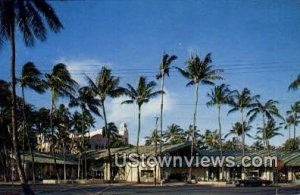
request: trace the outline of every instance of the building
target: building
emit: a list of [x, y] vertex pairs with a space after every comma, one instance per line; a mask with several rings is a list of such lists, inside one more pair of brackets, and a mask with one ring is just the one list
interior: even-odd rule
[[[89, 133], [90, 135], [89, 143], [91, 151], [92, 150], [100, 150], [105, 149], [107, 148], [108, 140], [106, 134], [104, 137], [103, 132], [103, 130], [102, 129], [98, 129], [100, 130], [92, 131]], [[127, 125], [124, 121], [123, 123], [121, 123], [119, 128], [118, 131], [119, 138], [118, 138], [124, 145], [128, 145], [128, 132]]]
[[[154, 182], [155, 179], [159, 183], [162, 177], [163, 180], [173, 180], [186, 181], [189, 171], [189, 167], [184, 163], [179, 167], [162, 167], [158, 165], [153, 167], [145, 166], [134, 167], [130, 166], [133, 162], [128, 159], [122, 167], [115, 165], [115, 161], [122, 165], [122, 159], [124, 154], [131, 154], [136, 152], [136, 147], [124, 147], [120, 148], [112, 148], [111, 153], [113, 160], [112, 169], [113, 178], [118, 181], [137, 182], [137, 175], [140, 174], [141, 182]], [[256, 155], [262, 157], [269, 156], [277, 156], [277, 167], [271, 166], [266, 168], [263, 164], [259, 167], [250, 166], [244, 169], [247, 176], [255, 176], [275, 182], [277, 181], [281, 183], [296, 183], [300, 182], [300, 150], [290, 151], [270, 151], [262, 150], [260, 151], [247, 151], [245, 155], [250, 156], [253, 160]], [[228, 182], [232, 182], [242, 178], [241, 157], [241, 151], [223, 151], [223, 156], [227, 157], [230, 156], [234, 157], [234, 166], [230, 167], [224, 167], [224, 179], [221, 178], [221, 167], [216, 167], [211, 163], [206, 167], [201, 166], [194, 161], [192, 164], [193, 168], [192, 177], [193, 180], [203, 182], [212, 182], [222, 180]], [[102, 176], [101, 179], [108, 180], [110, 175], [107, 150], [100, 150], [96, 151], [89, 151], [88, 158], [90, 164], [98, 174]], [[162, 156], [178, 156], [190, 158], [190, 143], [184, 143], [175, 145], [165, 144], [162, 148]], [[201, 150], [196, 148], [194, 154], [200, 157], [205, 156], [209, 158], [220, 156], [220, 151], [216, 150]], [[152, 145], [148, 146], [139, 146], [139, 154], [144, 154], [147, 156], [155, 156], [155, 146]], [[171, 165], [172, 165], [175, 160], [171, 160]], [[118, 160], [113, 159], [118, 156]]]
[[[97, 150], [106, 149], [107, 147], [108, 140], [106, 135], [103, 135], [102, 129], [97, 129], [99, 130], [92, 131], [86, 134], [86, 137], [89, 137], [89, 141], [90, 149], [93, 150]], [[37, 136], [37, 143], [36, 150], [39, 152], [50, 153], [51, 151], [51, 147], [52, 143], [51, 139], [51, 135], [40, 134], [38, 135]], [[128, 145], [128, 139], [129, 135], [128, 132], [127, 125], [124, 121], [123, 123], [121, 123], [119, 128], [118, 131], [118, 138], [124, 145]], [[74, 154], [76, 153], [75, 149], [74, 151], [71, 145], [66, 147], [67, 153], [71, 153]], [[69, 134], [70, 139], [74, 141], [80, 137], [80, 135], [76, 135], [72, 133]], [[64, 151], [60, 151], [61, 147], [57, 146], [55, 147], [54, 147], [56, 152], [58, 153], [62, 153]]]

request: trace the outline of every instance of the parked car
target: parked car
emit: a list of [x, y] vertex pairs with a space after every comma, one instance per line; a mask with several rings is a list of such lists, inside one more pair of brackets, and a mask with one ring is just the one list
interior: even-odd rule
[[272, 182], [269, 180], [265, 180], [261, 179], [258, 177], [249, 177], [249, 178], [241, 180], [237, 180], [236, 185], [237, 186], [267, 186], [271, 184]]

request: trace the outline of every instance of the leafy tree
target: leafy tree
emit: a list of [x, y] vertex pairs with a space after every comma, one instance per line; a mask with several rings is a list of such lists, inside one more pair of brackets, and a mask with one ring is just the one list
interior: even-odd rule
[[213, 131], [209, 130], [206, 130], [203, 137], [204, 143], [208, 148], [209, 149], [218, 149], [219, 147], [219, 135], [217, 130]]
[[[248, 123], [244, 121], [244, 122], [243, 126], [240, 122], [236, 122], [232, 127], [229, 132], [225, 135], [225, 139], [229, 136], [233, 135], [234, 137], [233, 139], [234, 143], [235, 143], [240, 146], [242, 142], [241, 139], [242, 135], [243, 137], [243, 132], [244, 132], [246, 136], [252, 138], [252, 137], [248, 132], [251, 130], [252, 126], [248, 124]], [[242, 146], [243, 147], [238, 147], [240, 148], [244, 147]], [[244, 127], [244, 131], [243, 129]]]
[[258, 140], [254, 142], [250, 147], [250, 149], [254, 150], [255, 151], [263, 150], [264, 148], [264, 146], [261, 140]]
[[161, 139], [160, 140], [160, 135], [158, 133], [156, 129], [154, 129], [151, 134], [150, 136], [146, 136], [145, 139], [145, 145], [155, 145], [156, 142], [156, 144], [160, 143]]
[[193, 135], [195, 135], [195, 139], [196, 141], [198, 140], [199, 142], [199, 138], [201, 138], [200, 130], [197, 129], [197, 126], [195, 132], [194, 131], [193, 125], [189, 125], [189, 128], [184, 132], [184, 136], [186, 141], [192, 141]]
[[[195, 140], [196, 121], [197, 115], [198, 102], [199, 90], [199, 84], [208, 85], [214, 85], [213, 81], [216, 80], [222, 79], [222, 78], [219, 73], [224, 72], [223, 71], [219, 69], [214, 69], [213, 65], [211, 65], [212, 61], [211, 59], [211, 55], [210, 53], [205, 56], [203, 60], [202, 61], [198, 55], [194, 56], [192, 54], [190, 58], [187, 62], [187, 67], [188, 68], [184, 69], [177, 67], [177, 68], [182, 75], [184, 77], [189, 80], [189, 81], [186, 86], [189, 86], [194, 85], [195, 87], [195, 108], [193, 116], [193, 125], [194, 129], [192, 142], [191, 147], [191, 156], [194, 156], [193, 155]], [[192, 173], [192, 165], [189, 170], [188, 181], [191, 181]]]
[[300, 138], [296, 138], [296, 140], [292, 139], [285, 140], [287, 141], [284, 143], [283, 142], [282, 149], [286, 151], [294, 150], [296, 144], [296, 146], [299, 146], [300, 144]]
[[27, 183], [25, 176], [24, 169], [22, 168], [20, 156], [19, 151], [19, 144], [17, 139], [18, 135], [17, 130], [16, 105], [16, 75], [15, 71], [16, 67], [15, 63], [16, 59], [16, 48], [15, 37], [18, 29], [22, 35], [26, 46], [33, 46], [36, 38], [37, 40], [45, 41], [47, 37], [47, 29], [44, 23], [46, 21], [50, 30], [56, 33], [60, 31], [63, 27], [54, 10], [46, 1], [40, 1], [36, 0], [32, 1], [20, 1], [12, 0], [14, 1], [1, 0], [0, 5], [0, 39], [9, 41], [11, 48], [11, 82], [12, 88], [11, 92], [12, 116], [12, 124], [13, 140], [14, 152], [16, 156], [17, 169], [21, 184], [23, 188], [24, 193], [33, 194], [32, 190], [30, 188]]
[[[153, 81], [147, 82], [146, 78], [140, 75], [137, 86], [135, 89], [132, 85], [128, 84], [127, 83], [127, 87], [129, 87], [124, 90], [125, 95], [129, 97], [130, 99], [123, 101], [122, 104], [133, 104], [133, 103], [137, 104], [138, 108], [138, 129], [137, 138], [136, 151], [138, 155], [139, 153], [139, 142], [141, 127], [141, 109], [143, 104], [147, 103], [152, 99], [156, 97], [163, 92], [159, 90], [160, 91], [155, 90], [156, 85], [155, 81]], [[140, 179], [139, 168], [138, 166], [138, 183], [140, 183]]]
[[184, 136], [184, 131], [180, 126], [173, 123], [169, 126], [168, 126], [166, 131], [163, 136], [164, 139], [165, 137], [165, 141], [168, 143], [173, 144], [171, 145], [176, 144], [183, 143], [185, 139]]

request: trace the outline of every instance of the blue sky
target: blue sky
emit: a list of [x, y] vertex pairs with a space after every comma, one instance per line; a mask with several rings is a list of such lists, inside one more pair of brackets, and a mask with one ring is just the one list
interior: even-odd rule
[[[300, 92], [287, 92], [287, 86], [300, 72], [300, 2], [295, 0], [238, 1], [232, 0], [224, 1], [220, 0], [216, 1], [203, 0], [195, 1], [189, 0], [185, 1], [169, 0], [164, 1], [150, 0], [102, 1], [59, 1], [51, 2], [65, 27], [61, 33], [57, 34], [50, 33], [46, 42], [37, 42], [34, 48], [26, 48], [18, 35], [17, 40], [17, 70], [20, 71], [22, 64], [28, 61], [32, 61], [44, 72], [49, 72], [52, 66], [59, 61], [67, 64], [74, 77], [84, 84], [83, 73], [94, 77], [103, 65], [110, 67], [116, 75], [121, 77], [123, 85], [127, 83], [135, 85], [139, 75], [145, 75], [150, 81], [155, 78], [163, 52], [178, 55], [178, 60], [172, 65], [183, 67], [191, 52], [195, 52], [202, 56], [212, 51], [213, 64], [218, 68], [224, 68], [224, 80], [218, 83], [230, 84], [231, 89], [240, 89], [247, 87], [255, 94], [261, 94], [262, 100], [273, 99], [280, 101], [280, 111], [284, 114], [290, 104], [299, 98]], [[186, 129], [192, 121], [194, 94], [193, 87], [184, 87], [187, 82], [177, 71], [171, 71], [170, 77], [166, 79], [166, 106], [164, 125], [169, 125], [174, 122]], [[134, 106], [120, 106], [121, 99], [112, 100], [108, 99], [108, 121], [114, 121], [118, 124], [124, 121], [128, 123], [131, 144], [135, 143], [137, 126], [137, 112]], [[205, 104], [207, 100], [206, 94], [210, 91], [210, 86], [201, 86], [197, 124], [202, 132], [206, 129], [217, 129], [217, 113], [215, 107], [207, 108]], [[146, 137], [155, 126], [154, 117], [159, 115], [159, 99], [155, 99], [143, 108], [141, 138]], [[0, 49], [0, 78], [8, 80], [9, 48], [7, 43]], [[49, 94], [39, 95], [26, 91], [27, 99], [38, 107], [43, 106], [49, 107], [50, 101]], [[239, 114], [226, 115], [229, 108], [223, 107], [223, 133], [228, 132], [233, 123], [239, 120]], [[287, 132], [283, 130], [285, 136], [273, 139], [270, 143], [278, 145], [287, 138]], [[96, 128], [103, 127], [103, 121], [98, 118]], [[254, 122], [254, 126], [262, 124], [259, 118]]]

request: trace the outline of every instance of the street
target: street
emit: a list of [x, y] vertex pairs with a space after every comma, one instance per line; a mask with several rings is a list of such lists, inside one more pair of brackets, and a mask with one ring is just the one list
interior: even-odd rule
[[[32, 188], [36, 194], [53, 194], [57, 195], [64, 194], [84, 194], [88, 195], [109, 194], [121, 195], [142, 194], [156, 194], [154, 195], [163, 194], [190, 194], [188, 195], [197, 194], [211, 195], [238, 194], [272, 195], [277, 193], [275, 187], [216, 187], [196, 185], [169, 186], [156, 186], [116, 185], [109, 185], [101, 184], [85, 185], [71, 184], [69, 185], [32, 185]], [[11, 185], [0, 185], [0, 195], [14, 195], [21, 194], [21, 189], [19, 186]], [[293, 187], [280, 187], [278, 190], [278, 194], [287, 195], [293, 195], [300, 194], [300, 187], [295, 186]]]

